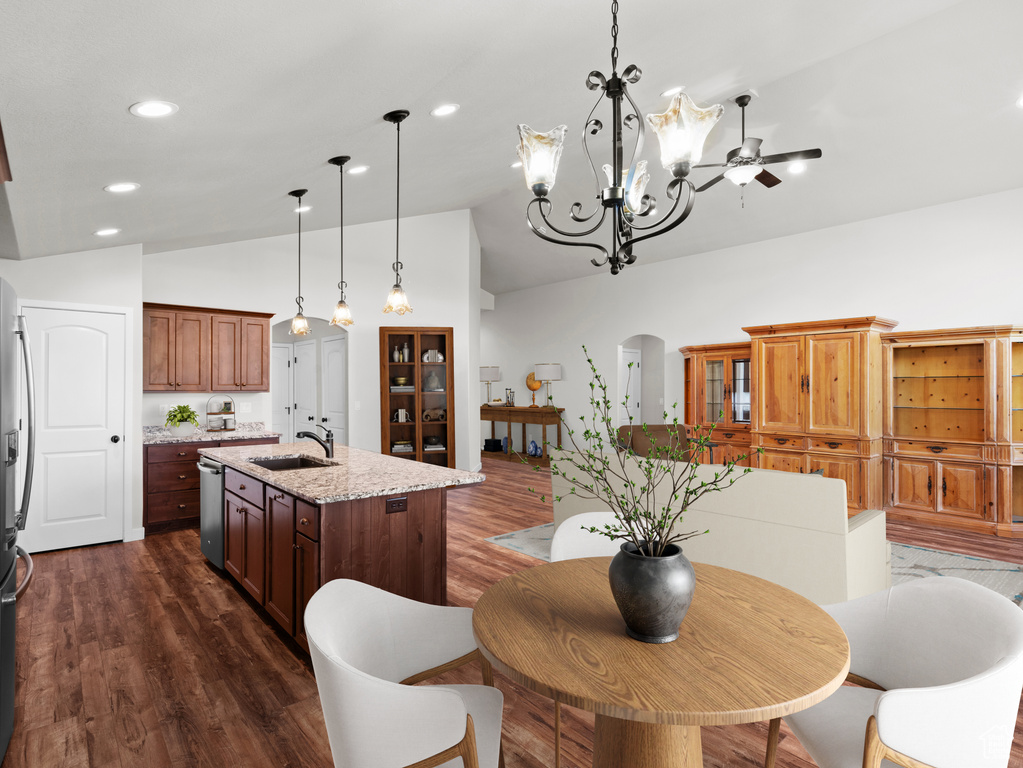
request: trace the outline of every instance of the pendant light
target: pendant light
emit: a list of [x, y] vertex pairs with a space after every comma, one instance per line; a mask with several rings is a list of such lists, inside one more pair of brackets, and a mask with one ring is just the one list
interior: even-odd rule
[[409, 110], [395, 110], [384, 115], [383, 119], [396, 125], [397, 141], [396, 192], [396, 237], [394, 270], [395, 274], [395, 282], [388, 296], [383, 313], [394, 312], [400, 315], [413, 312], [401, 284], [400, 268], [403, 266], [399, 259], [400, 189], [400, 123], [410, 115]]
[[301, 221], [302, 197], [309, 191], [305, 189], [299, 189], [287, 193], [291, 196], [297, 198], [298, 203], [298, 294], [296, 298], [296, 302], [298, 306], [298, 311], [292, 321], [289, 335], [305, 335], [309, 333], [310, 329], [308, 321], [303, 314], [303, 298], [301, 294]]
[[340, 258], [340, 278], [338, 285], [340, 292], [340, 299], [336, 305], [329, 325], [335, 326], [351, 326], [354, 322], [350, 310], [345, 300], [345, 292], [346, 284], [344, 277], [343, 245], [344, 241], [343, 206], [343, 187], [344, 165], [350, 160], [350, 156], [337, 156], [327, 161], [331, 164], [337, 166], [339, 170], [340, 214], [341, 239]]

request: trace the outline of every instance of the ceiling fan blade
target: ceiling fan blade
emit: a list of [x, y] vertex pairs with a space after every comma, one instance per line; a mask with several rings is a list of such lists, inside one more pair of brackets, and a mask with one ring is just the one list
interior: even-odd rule
[[762, 139], [751, 137], [747, 137], [743, 142], [739, 152], [739, 156], [745, 158], [751, 158], [755, 157], [762, 143]]
[[765, 186], [769, 188], [781, 183], [781, 179], [775, 176], [765, 169], [761, 169], [760, 173], [755, 176], [756, 181], [757, 180]]
[[771, 155], [762, 157], [760, 162], [763, 164], [768, 164], [801, 160], [817, 159], [822, 156], [822, 151], [819, 148]]
[[705, 164], [699, 164], [690, 166], [692, 169], [703, 168], [724, 167], [728, 167], [728, 163], [709, 163]]
[[722, 173], [712, 179], [700, 187], [696, 189], [696, 193], [702, 192], [724, 179], [725, 175]]

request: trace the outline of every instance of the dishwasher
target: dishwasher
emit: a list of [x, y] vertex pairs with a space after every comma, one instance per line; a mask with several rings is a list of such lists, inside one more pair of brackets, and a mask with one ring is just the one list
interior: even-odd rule
[[224, 470], [223, 465], [203, 455], [197, 464], [200, 474], [200, 527], [201, 553], [217, 568], [224, 569]]

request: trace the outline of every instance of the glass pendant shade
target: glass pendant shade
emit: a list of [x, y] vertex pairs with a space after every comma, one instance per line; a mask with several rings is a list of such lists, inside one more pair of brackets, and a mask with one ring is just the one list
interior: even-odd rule
[[567, 125], [561, 125], [546, 133], [537, 133], [525, 124], [518, 124], [519, 140], [518, 155], [522, 163], [527, 185], [534, 194], [539, 197], [546, 196], [554, 186], [558, 166], [567, 129]]
[[674, 96], [668, 110], [662, 114], [646, 114], [646, 121], [658, 137], [661, 153], [662, 166], [676, 177], [683, 177], [687, 175], [692, 164], [701, 162], [704, 144], [709, 133], [725, 111], [721, 104], [705, 108], [698, 107], [684, 91]]
[[383, 313], [394, 312], [400, 316], [413, 311], [409, 303], [406, 295], [402, 287], [396, 283], [392, 288], [387, 298], [387, 301], [383, 309]]
[[310, 333], [310, 327], [308, 321], [300, 310], [292, 320], [291, 327], [289, 331], [289, 335], [305, 335]]
[[[632, 186], [628, 188], [625, 197], [625, 208], [632, 213], [639, 213], [642, 207], [642, 201], [650, 176], [646, 171], [648, 161], [642, 160], [636, 163]], [[616, 182], [612, 179], [613, 169], [610, 164], [601, 166], [608, 180], [609, 185], [614, 186]], [[621, 185], [624, 189], [628, 182], [628, 169], [624, 169], [622, 173]]]
[[724, 172], [724, 176], [738, 186], [743, 186], [753, 180], [763, 169], [760, 165], [744, 165], [732, 168]]
[[351, 312], [347, 304], [344, 300], [339, 300], [336, 305], [331, 319], [329, 324], [335, 326], [349, 326], [355, 324]]

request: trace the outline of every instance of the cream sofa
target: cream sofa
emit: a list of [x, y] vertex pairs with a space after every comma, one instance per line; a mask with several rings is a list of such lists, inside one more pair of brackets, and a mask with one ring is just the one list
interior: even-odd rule
[[[687, 511], [680, 526], [685, 531], [710, 529], [708, 533], [683, 542], [683, 551], [690, 560], [731, 568], [778, 583], [820, 604], [841, 602], [890, 587], [890, 547], [886, 539], [885, 515], [882, 510], [866, 510], [849, 519], [847, 514], [845, 482], [812, 475], [755, 469], [724, 491], [706, 494]], [[569, 493], [570, 486], [564, 479], [553, 477], [554, 508], [555, 528], [566, 523], [572, 516], [584, 512], [609, 510], [606, 504]], [[704, 465], [697, 468], [701, 479], [708, 480], [724, 468], [719, 465]], [[634, 459], [630, 459], [629, 477], [643, 478]]]

